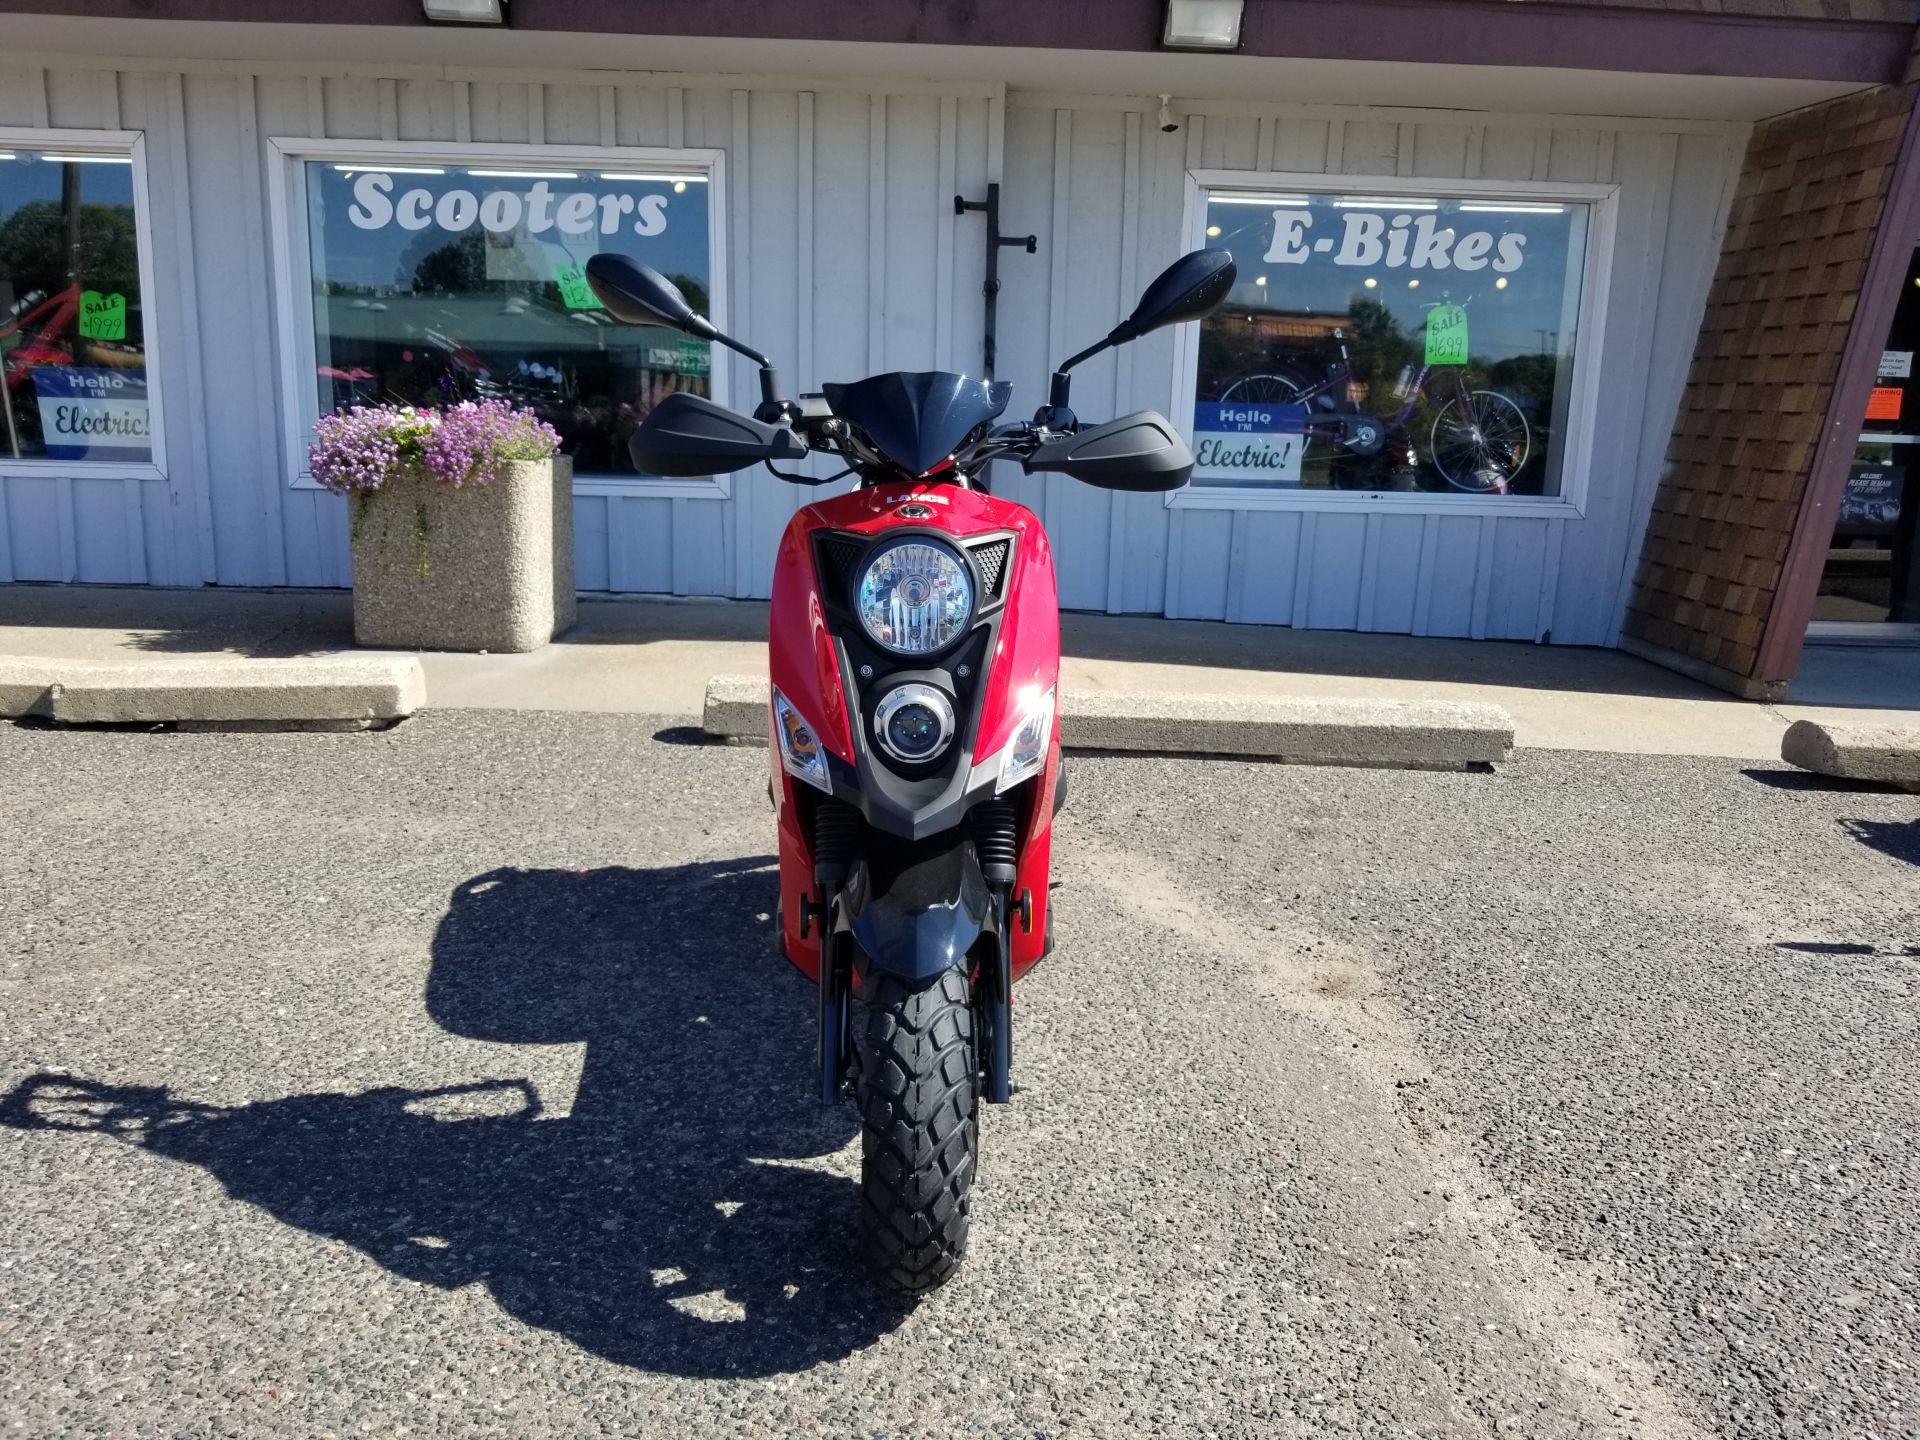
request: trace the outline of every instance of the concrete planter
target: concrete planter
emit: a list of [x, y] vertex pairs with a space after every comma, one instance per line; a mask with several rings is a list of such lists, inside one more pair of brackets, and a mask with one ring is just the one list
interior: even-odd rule
[[516, 653], [537, 650], [576, 619], [570, 459], [559, 457], [549, 461], [515, 463], [493, 484], [455, 490], [436, 488], [416, 478], [400, 479], [370, 494], [350, 497], [355, 641], [363, 645], [389, 648]]

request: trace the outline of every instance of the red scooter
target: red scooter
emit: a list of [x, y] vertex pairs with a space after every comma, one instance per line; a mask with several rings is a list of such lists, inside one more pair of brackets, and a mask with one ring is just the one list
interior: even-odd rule
[[[786, 400], [769, 359], [712, 327], [661, 274], [619, 255], [595, 255], [586, 268], [593, 291], [622, 323], [667, 325], [736, 351], [760, 366], [761, 402], [750, 419], [688, 392], [664, 397], [632, 436], [631, 455], [642, 473], [700, 477], [765, 463], [782, 478], [810, 485], [857, 474], [857, 489], [797, 511], [781, 539], [773, 581], [770, 633], [771, 792], [778, 819], [782, 952], [818, 985], [819, 1095], [829, 1105], [852, 1093], [863, 1120], [863, 1230], [867, 1255], [885, 1282], [913, 1294], [940, 1286], [964, 1258], [981, 1101], [1004, 1104], [1012, 1096], [1012, 983], [1052, 948], [1048, 879], [1052, 820], [1065, 797], [1057, 708], [1058, 610], [1050, 544], [1035, 514], [988, 491], [988, 465], [1000, 459], [1114, 490], [1167, 491], [1184, 485], [1194, 464], [1186, 443], [1164, 417], [1145, 411], [1083, 429], [1069, 407], [1070, 369], [1105, 349], [1210, 312], [1232, 288], [1235, 264], [1224, 250], [1186, 254], [1152, 283], [1130, 318], [1060, 366], [1033, 422], [996, 426], [1012, 387], [943, 372], [883, 374]], [[778, 467], [823, 452], [846, 462], [839, 475], [823, 478]], [[852, 1001], [865, 1011], [856, 1037]]]

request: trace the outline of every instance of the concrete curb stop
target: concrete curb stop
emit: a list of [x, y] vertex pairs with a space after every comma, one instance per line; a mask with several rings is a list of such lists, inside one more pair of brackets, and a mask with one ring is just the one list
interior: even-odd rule
[[0, 655], [0, 716], [39, 716], [61, 724], [169, 723], [207, 728], [366, 728], [382, 726], [414, 714], [425, 705], [425, 680], [417, 656], [339, 653], [284, 659], [185, 659], [133, 664]]
[[[1068, 749], [1257, 757], [1296, 763], [1451, 770], [1498, 763], [1510, 757], [1514, 738], [1513, 719], [1500, 707], [1486, 703], [1400, 700], [1261, 698], [1102, 692], [1067, 692], [1062, 699], [1062, 739]], [[769, 694], [766, 680], [721, 674], [708, 681], [702, 728], [710, 735], [738, 744], [766, 744]]]
[[1794, 722], [1782, 736], [1781, 759], [1804, 769], [1833, 777], [1891, 785], [1920, 792], [1920, 726], [1858, 726], [1832, 725], [1805, 719]]

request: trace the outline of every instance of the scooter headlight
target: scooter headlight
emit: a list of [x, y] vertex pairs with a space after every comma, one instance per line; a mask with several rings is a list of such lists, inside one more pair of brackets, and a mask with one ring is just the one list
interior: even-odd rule
[[929, 761], [943, 753], [955, 732], [955, 713], [946, 695], [928, 684], [910, 683], [895, 688], [882, 699], [875, 710], [874, 725], [876, 739], [882, 749], [896, 760], [911, 764]]
[[1023, 699], [1024, 717], [1002, 754], [1000, 772], [995, 789], [996, 796], [1040, 773], [1048, 757], [1056, 702], [1056, 691], [1050, 688], [1043, 693], [1031, 693]]
[[943, 649], [961, 634], [973, 612], [974, 590], [970, 568], [958, 553], [943, 543], [914, 537], [885, 545], [875, 552], [863, 572], [855, 594], [855, 608], [863, 628], [876, 645], [896, 655], [922, 655]]
[[775, 741], [779, 748], [783, 767], [790, 775], [830, 795], [832, 789], [825, 749], [812, 728], [777, 688], [771, 691]]

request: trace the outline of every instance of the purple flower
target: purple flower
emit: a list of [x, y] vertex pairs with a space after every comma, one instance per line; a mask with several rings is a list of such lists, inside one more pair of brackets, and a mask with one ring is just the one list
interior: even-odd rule
[[317, 482], [337, 492], [376, 490], [419, 462], [420, 442], [432, 425], [430, 417], [406, 407], [356, 407], [318, 419], [315, 426], [315, 439], [309, 449], [310, 468]]
[[422, 410], [407, 406], [356, 407], [318, 419], [309, 453], [311, 472], [318, 483], [340, 493], [377, 490], [404, 474], [421, 475], [432, 483], [453, 488], [495, 481], [511, 461], [550, 459], [559, 450], [559, 435], [530, 412], [517, 410], [503, 399], [464, 403], [442, 410]]
[[423, 455], [426, 477], [435, 484], [451, 488], [490, 483], [498, 479], [510, 462], [547, 460], [559, 451], [560, 438], [555, 430], [529, 411], [516, 409], [506, 400], [494, 399], [461, 403], [438, 412], [438, 423], [424, 442]]

